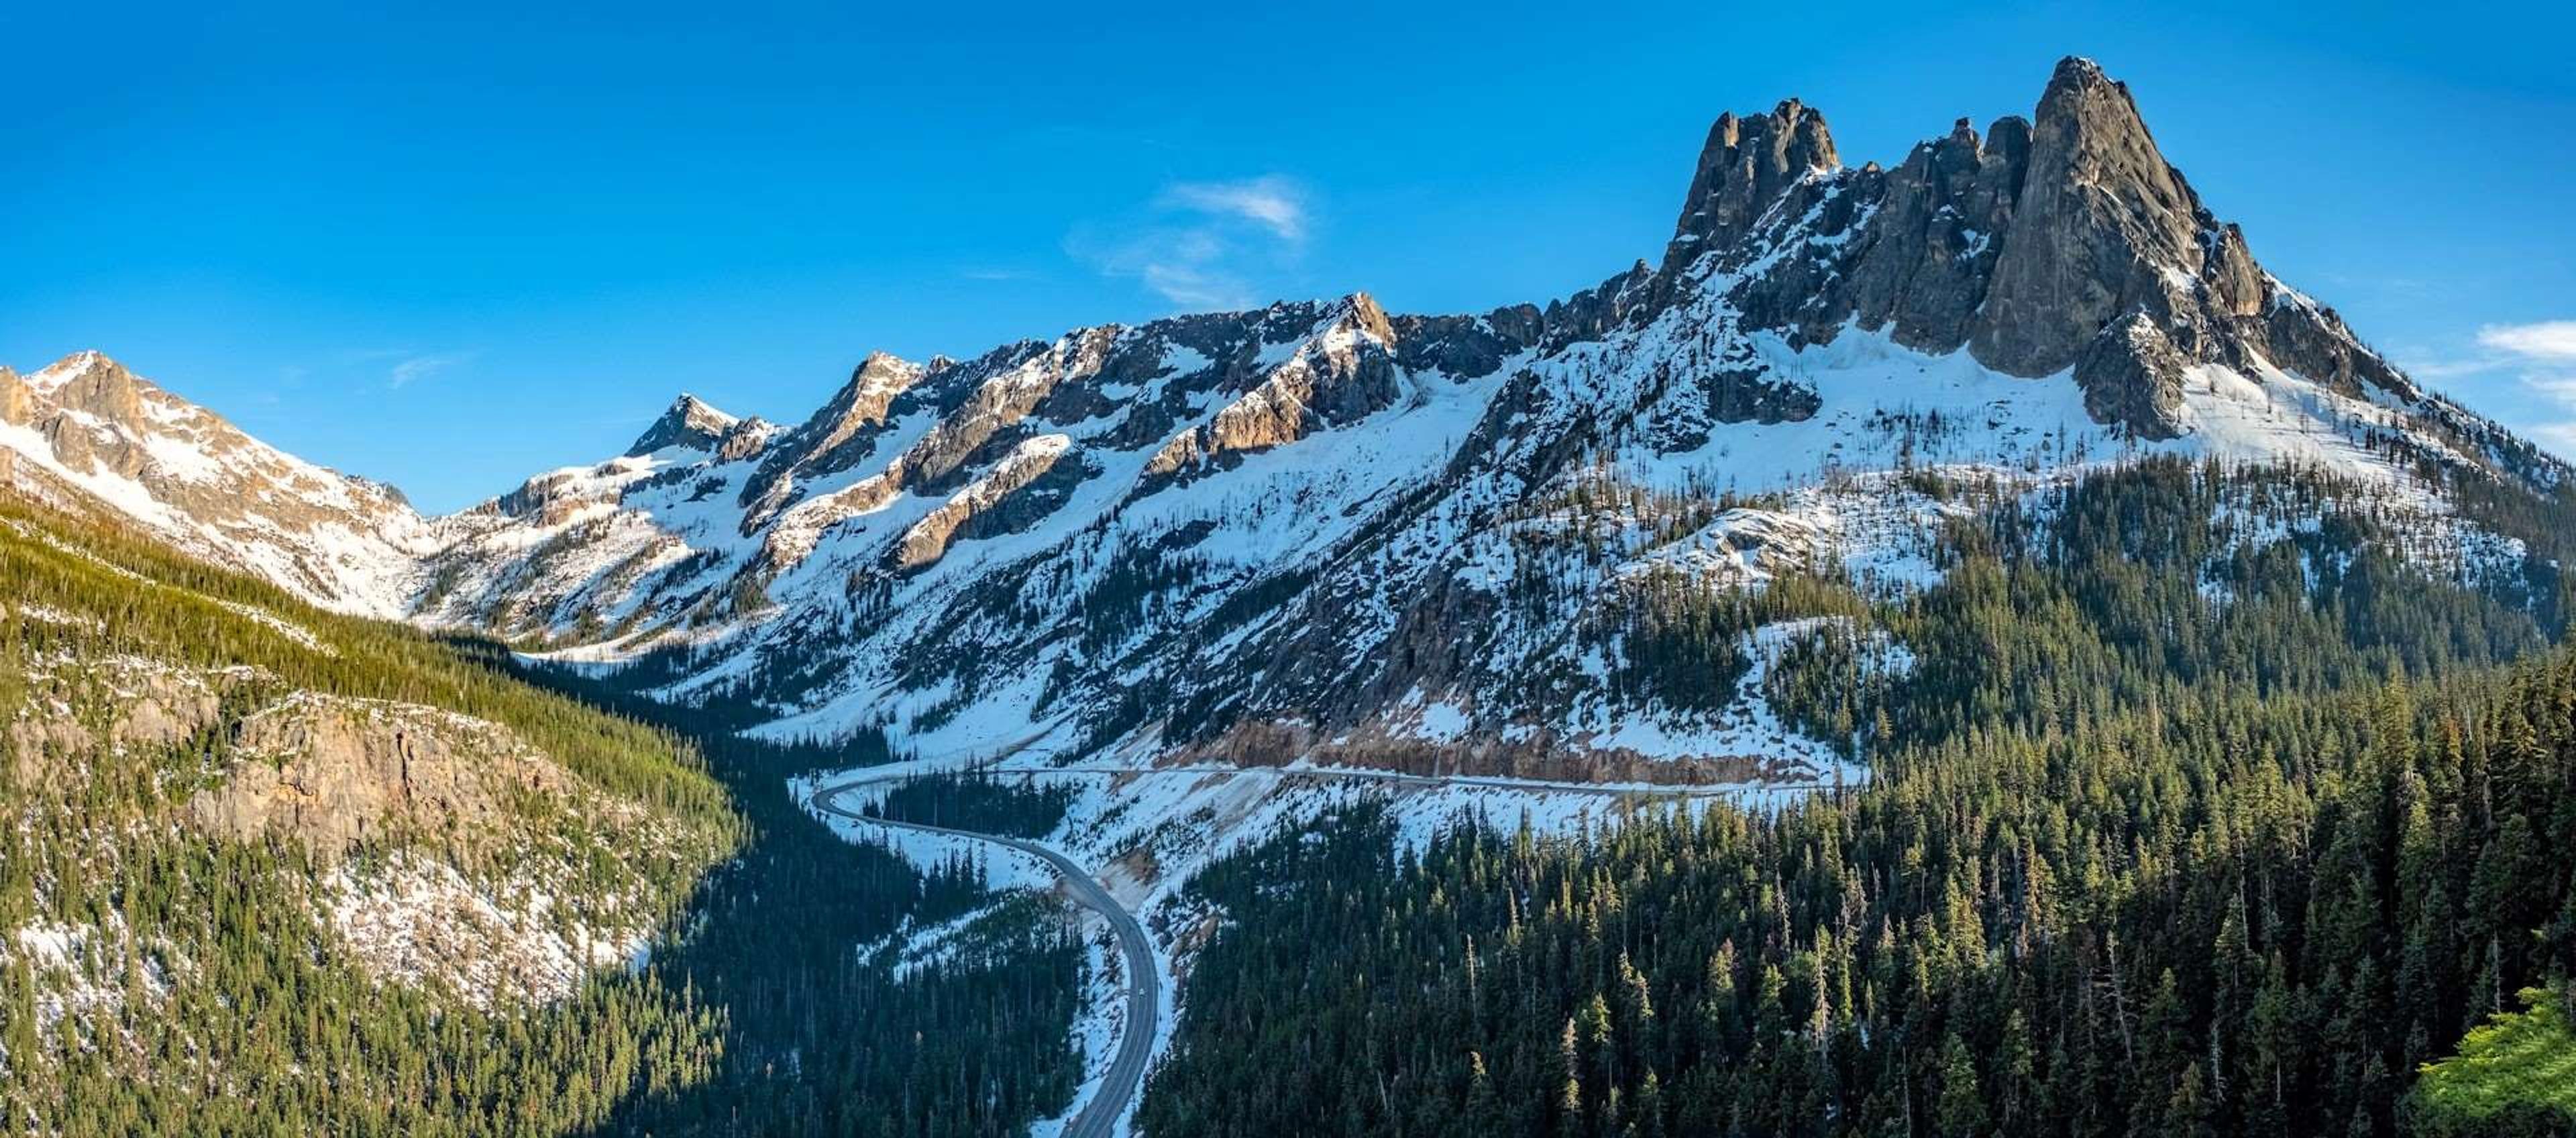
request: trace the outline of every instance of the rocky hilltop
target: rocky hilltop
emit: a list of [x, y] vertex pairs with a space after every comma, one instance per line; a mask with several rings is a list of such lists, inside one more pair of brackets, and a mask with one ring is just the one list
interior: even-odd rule
[[[792, 427], [733, 417], [685, 395], [620, 457], [547, 473], [463, 514], [423, 521], [342, 479], [327, 517], [257, 514], [276, 533], [261, 539], [165, 466], [86, 453], [59, 428], [9, 433], [28, 463], [167, 530], [215, 529], [235, 558], [339, 605], [540, 641], [573, 659], [635, 663], [634, 679], [674, 699], [730, 701], [778, 736], [826, 736], [879, 724], [922, 753], [973, 753], [1044, 740], [1057, 752], [1456, 765], [1574, 777], [1826, 777], [1837, 745], [1783, 721], [1765, 695], [1763, 667], [1832, 623], [1765, 592], [1788, 577], [1885, 598], [1940, 581], [1938, 535], [1975, 510], [2159, 454], [2324, 476], [2347, 506], [2402, 520], [2422, 571], [2465, 582], [2553, 571], [2523, 542], [2461, 507], [2557, 494], [2568, 470], [2503, 429], [2423, 390], [2362, 343], [2333, 312], [2272, 277], [2161, 154], [2129, 90], [2087, 60], [2060, 62], [2032, 111], [1928, 138], [1893, 165], [1844, 166], [1822, 111], [1795, 100], [1713, 125], [1663, 255], [1558, 301], [1445, 317], [1388, 313], [1369, 295], [1092, 328], [919, 363], [872, 353], [819, 409]], [[1731, 597], [1742, 641], [1690, 686], [1656, 681], [1656, 623], [1679, 597]], [[64, 400], [93, 363], [68, 362], [0, 390], [13, 425]], [[262, 484], [243, 473], [232, 496], [263, 501]]]

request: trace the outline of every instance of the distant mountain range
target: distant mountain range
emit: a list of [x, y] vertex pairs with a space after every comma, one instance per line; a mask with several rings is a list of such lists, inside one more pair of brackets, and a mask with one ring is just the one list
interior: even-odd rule
[[[1980, 509], [2163, 455], [2326, 478], [2336, 509], [2398, 520], [2408, 561], [2445, 580], [2528, 580], [2557, 566], [2496, 520], [2501, 502], [2553, 500], [2570, 470], [2505, 429], [2415, 384], [2322, 305], [2270, 275], [2161, 154], [2124, 85], [2072, 58], [2057, 66], [2032, 116], [1956, 125], [1890, 164], [1843, 165], [1822, 113], [1795, 100], [1712, 127], [1665, 254], [1561, 300], [1448, 317], [1389, 314], [1367, 295], [1091, 328], [918, 363], [872, 353], [826, 403], [794, 426], [734, 417], [684, 395], [623, 455], [553, 471], [460, 514], [423, 518], [395, 490], [287, 456], [90, 351], [21, 377], [0, 369], [0, 471], [27, 493], [124, 516], [162, 539], [341, 610], [495, 634], [573, 661], [642, 663], [634, 676], [665, 698], [740, 705], [759, 734], [826, 738], [874, 725], [923, 753], [964, 753], [1040, 736], [1060, 753], [1327, 759], [1531, 773], [1816, 779], [1848, 743], [1784, 719], [1764, 696], [1763, 663], [1827, 629], [1791, 600], [1753, 601], [1789, 579], [1885, 598], [1937, 582], [1942, 528]], [[1694, 691], [1671, 691], [1648, 643], [1675, 595], [1733, 597], [1737, 658]], [[1905, 646], [1888, 643], [1874, 666], [1905, 667]]]

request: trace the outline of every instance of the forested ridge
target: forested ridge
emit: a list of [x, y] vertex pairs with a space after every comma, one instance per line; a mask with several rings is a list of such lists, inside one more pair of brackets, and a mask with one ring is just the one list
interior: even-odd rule
[[2402, 686], [2364, 697], [2262, 703], [2224, 696], [2067, 733], [1967, 735], [1890, 761], [1877, 785], [1763, 819], [1719, 810], [1691, 819], [1653, 811], [1586, 839], [1538, 838], [1499, 818], [1462, 822], [1417, 858], [1394, 858], [1389, 833], [1361, 811], [1312, 840], [1290, 834], [1207, 873], [1198, 884], [1233, 922], [1197, 962], [1182, 1034], [1153, 1084], [1144, 1118], [1154, 1133], [1909, 1134], [2383, 1133], [2439, 1121], [2408, 1113], [2410, 1075], [2530, 985], [2565, 987], [2576, 945], [2576, 658], [2563, 654], [2472, 693], [2413, 700]]
[[[519, 733], [594, 789], [644, 809], [642, 816], [591, 817], [531, 795], [513, 801], [505, 863], [486, 864], [466, 855], [453, 835], [381, 833], [340, 863], [356, 872], [414, 853], [453, 862], [471, 878], [529, 870], [558, 888], [567, 919], [638, 888], [656, 913], [676, 915], [690, 882], [736, 838], [737, 821], [692, 751], [673, 737], [510, 682], [417, 631], [317, 611], [265, 583], [183, 559], [117, 528], [9, 503], [0, 518], [0, 708], [19, 729], [51, 716], [86, 726], [73, 747], [40, 730], [0, 729], [0, 806], [11, 820], [0, 851], [0, 1122], [8, 1131], [66, 1135], [370, 1133], [451, 1134], [535, 1133], [597, 1117], [632, 1091], [697, 1082], [718, 1051], [717, 1020], [687, 992], [606, 976], [547, 1008], [482, 1007], [438, 983], [391, 982], [362, 968], [316, 912], [326, 868], [316, 852], [288, 840], [235, 841], [201, 832], [182, 819], [189, 795], [224, 778], [242, 718], [290, 691], [399, 701], [484, 717]], [[120, 688], [142, 676], [235, 676], [213, 721], [170, 743], [118, 742], [121, 718], [157, 713]]]
[[[1140, 1124], [1156, 1134], [2221, 1134], [2566, 1133], [2576, 1118], [2515, 1087], [2553, 1078], [2576, 947], [2576, 689], [2576, 653], [2508, 666], [2564, 634], [2565, 581], [2432, 575], [2395, 559], [2381, 521], [2323, 508], [2333, 488], [2301, 476], [2247, 478], [2177, 463], [2149, 463], [1986, 513], [1945, 542], [1943, 583], [1807, 641], [1771, 672], [1775, 700], [1872, 763], [1873, 782], [1771, 815], [1645, 809], [1624, 825], [1574, 837], [1536, 835], [1508, 818], [1464, 818], [1418, 853], [1398, 853], [1385, 821], [1365, 807], [1217, 864], [1194, 885], [1228, 920], [1194, 965], [1181, 1032], [1150, 1086]], [[2475, 1040], [2491, 1063], [2445, 1063], [2416, 1095], [2419, 1067], [2445, 1059], [2491, 1013], [2521, 1013], [2525, 991], [2544, 1004]], [[1891, 669], [1870, 656], [1873, 631], [1896, 636], [1919, 664]], [[2247, 526], [2265, 510], [2306, 525]]]
[[[1055, 905], [1002, 905], [978, 926], [985, 935], [894, 976], [889, 942], [995, 901], [967, 864], [918, 869], [891, 852], [838, 840], [788, 800], [785, 777], [809, 768], [883, 761], [883, 741], [871, 733], [832, 748], [759, 746], [730, 738], [732, 706], [719, 699], [685, 716], [568, 674], [524, 669], [499, 646], [321, 612], [260, 581], [176, 556], [117, 527], [9, 504], [0, 525], [0, 710], [65, 697], [102, 745], [18, 753], [27, 736], [0, 727], [0, 939], [0, 1132], [78, 1135], [1014, 1134], [1070, 1098], [1074, 1057], [1064, 1045], [1080, 964]], [[592, 785], [681, 825], [669, 848], [616, 853], [646, 870], [663, 930], [640, 970], [601, 969], [547, 1006], [481, 1005], [440, 984], [393, 983], [362, 968], [314, 908], [327, 868], [294, 843], [227, 841], [180, 824], [181, 805], [233, 761], [240, 717], [290, 690], [399, 701], [482, 716], [515, 730]], [[110, 746], [108, 728], [137, 710], [115, 667], [246, 675], [213, 723], [172, 745]], [[594, 818], [540, 811], [520, 823], [531, 837], [572, 842], [566, 881], [612, 881]], [[351, 858], [368, 865], [411, 853], [459, 856], [439, 835], [389, 835]], [[68, 963], [35, 952], [30, 937], [68, 936]]]

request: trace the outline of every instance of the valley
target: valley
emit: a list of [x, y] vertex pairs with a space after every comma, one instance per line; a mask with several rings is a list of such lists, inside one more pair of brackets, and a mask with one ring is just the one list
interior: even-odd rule
[[2322, 303], [2274, 276], [2161, 152], [2128, 85], [2070, 56], [2027, 110], [1928, 137], [1891, 163], [1845, 164], [1822, 111], [1797, 99], [1712, 124], [1663, 254], [1558, 299], [1449, 316], [1388, 312], [1370, 293], [1071, 329], [954, 358], [869, 353], [812, 412], [772, 423], [681, 394], [621, 455], [542, 472], [467, 509], [430, 517], [391, 487], [293, 457], [93, 350], [0, 383], [0, 804], [17, 822], [0, 853], [0, 1129], [53, 1133], [1151, 1135], [2550, 1134], [2570, 1118], [2545, 1095], [2576, 981], [2576, 468], [2407, 374]]

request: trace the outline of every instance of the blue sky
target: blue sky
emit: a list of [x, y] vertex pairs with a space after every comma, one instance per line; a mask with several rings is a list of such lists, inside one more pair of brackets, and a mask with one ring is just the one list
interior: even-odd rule
[[451, 509], [507, 488], [532, 471], [613, 454], [684, 388], [731, 410], [794, 421], [827, 397], [868, 349], [963, 355], [1084, 324], [1367, 289], [1398, 311], [1470, 311], [1567, 294], [1662, 248], [1709, 119], [1797, 95], [1826, 112], [1846, 162], [1893, 160], [1958, 117], [2027, 113], [2058, 55], [2090, 54], [2134, 88], [2167, 154], [2275, 273], [2342, 310], [2359, 331], [2437, 386], [2576, 455], [2576, 322], [2576, 272], [2576, 73], [2567, 67], [2572, 19], [2549, 6], [2352, 9], [2338, 6], [1938, 5], [1441, 6], [1259, 11], [1228, 5], [1093, 7], [657, 5], [650, 1], [585, 13], [457, 3], [355, 13], [340, 7], [7, 5], [10, 111], [0, 118], [0, 360], [24, 370], [93, 346], [293, 452], [402, 485], [424, 508]]

